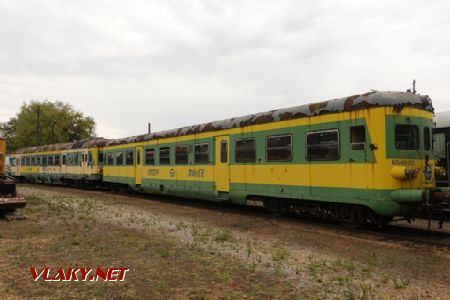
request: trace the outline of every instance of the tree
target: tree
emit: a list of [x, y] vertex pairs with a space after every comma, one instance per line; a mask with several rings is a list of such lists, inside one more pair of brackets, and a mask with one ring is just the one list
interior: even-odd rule
[[82, 112], [75, 111], [73, 107], [69, 104], [61, 102], [40, 101], [32, 101], [29, 103], [24, 103], [21, 107], [19, 113], [6, 122], [0, 122], [0, 135], [7, 139], [8, 143], [8, 150], [11, 151], [24, 147], [36, 146], [54, 143], [70, 142], [95, 136], [95, 120], [91, 117], [85, 117]]

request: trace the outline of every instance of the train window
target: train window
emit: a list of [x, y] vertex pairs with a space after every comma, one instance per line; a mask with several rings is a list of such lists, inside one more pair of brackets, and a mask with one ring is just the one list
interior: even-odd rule
[[284, 135], [282, 136], [274, 136], [266, 138], [266, 155], [267, 161], [292, 161], [292, 135]]
[[138, 149], [136, 151], [136, 164], [139, 165], [141, 164], [141, 151], [142, 150]]
[[428, 151], [429, 150], [431, 149], [431, 140], [430, 129], [429, 127], [425, 127], [424, 130], [424, 149]]
[[98, 154], [98, 162], [99, 164], [103, 164], [104, 162], [104, 155], [103, 151], [99, 151]]
[[42, 159], [42, 165], [45, 166], [47, 165], [47, 156], [43, 156]]
[[62, 157], [62, 165], [66, 165], [67, 161], [66, 158], [66, 154], [63, 154]]
[[114, 165], [114, 157], [112, 152], [108, 152], [107, 155], [107, 165]]
[[145, 150], [145, 164], [148, 165], [154, 165], [155, 163], [155, 150], [152, 148]]
[[395, 145], [397, 149], [402, 150], [417, 150], [419, 147], [419, 131], [418, 126], [414, 125], [397, 125], [395, 128]]
[[170, 164], [170, 147], [163, 147], [159, 149], [160, 163], [162, 165], [166, 165]]
[[48, 159], [48, 165], [53, 165], [53, 156], [49, 156]]
[[73, 161], [74, 165], [78, 165], [78, 163], [79, 157], [78, 159], [79, 154], [77, 153], [73, 153], [74, 157], [74, 160]]
[[220, 159], [221, 163], [227, 163], [228, 161], [228, 142], [224, 140], [220, 142]]
[[208, 143], [204, 143], [202, 144], [198, 144], [194, 146], [194, 162], [197, 164], [205, 164], [209, 163], [209, 145]]
[[34, 166], [36, 165], [36, 159], [33, 155], [33, 157], [31, 157], [31, 165]]
[[116, 165], [123, 165], [124, 161], [123, 152], [119, 151], [120, 152], [116, 152]]
[[56, 166], [60, 165], [60, 155], [58, 154], [59, 155], [55, 155], [55, 165], [58, 165]]
[[134, 165], [134, 151], [132, 150], [127, 150], [126, 153], [126, 165]]
[[187, 164], [188, 162], [188, 150], [187, 146], [176, 146], [175, 153], [175, 163], [178, 164]]
[[361, 125], [363, 126], [354, 126], [350, 127], [350, 135], [351, 149], [354, 150], [364, 150], [365, 146], [366, 138], [366, 133], [365, 126]]
[[36, 158], [36, 165], [39, 166], [41, 165], [41, 157], [39, 156], [37, 157]]
[[236, 141], [235, 148], [235, 161], [238, 162], [255, 162], [256, 158], [255, 139], [253, 138], [249, 138], [245, 139], [241, 139]]
[[338, 160], [340, 156], [339, 132], [336, 128], [336, 130], [328, 130], [324, 131], [310, 132], [306, 133], [306, 156], [307, 160], [311, 161], [326, 160]]

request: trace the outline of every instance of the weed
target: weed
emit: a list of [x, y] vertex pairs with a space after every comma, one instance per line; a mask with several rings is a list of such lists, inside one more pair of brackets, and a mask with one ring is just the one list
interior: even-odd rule
[[208, 299], [208, 294], [207, 290], [202, 287], [195, 287], [197, 288], [193, 288], [189, 291], [188, 298], [194, 300], [204, 300]]
[[280, 247], [281, 248], [276, 248], [274, 252], [272, 254], [272, 260], [275, 261], [282, 261], [286, 259], [288, 257], [289, 253], [287, 249]]
[[232, 234], [229, 230], [219, 230], [215, 233], [214, 237], [214, 241], [219, 242], [230, 242], [234, 240], [234, 238]]

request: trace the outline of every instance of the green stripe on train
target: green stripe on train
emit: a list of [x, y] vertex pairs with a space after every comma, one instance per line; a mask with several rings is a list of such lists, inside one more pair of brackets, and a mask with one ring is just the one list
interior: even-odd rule
[[[359, 205], [363, 205], [369, 207], [376, 213], [388, 215], [408, 215], [413, 213], [417, 208], [417, 204], [400, 204], [391, 200], [390, 195], [393, 190], [358, 189], [352, 188], [315, 187], [305, 186], [281, 185], [259, 184], [230, 183], [230, 201], [237, 204], [246, 204], [247, 196], [260, 196], [289, 199], [294, 200], [312, 200], [332, 203], [336, 202]], [[159, 194], [176, 196], [214, 201], [218, 201], [219, 194], [215, 186], [215, 182], [172, 180], [143, 179], [142, 184], [139, 189], [152, 194]], [[128, 177], [117, 178], [113, 177], [107, 177], [104, 181], [121, 183], [130, 185], [133, 188], [137, 188], [134, 183], [134, 178]]]

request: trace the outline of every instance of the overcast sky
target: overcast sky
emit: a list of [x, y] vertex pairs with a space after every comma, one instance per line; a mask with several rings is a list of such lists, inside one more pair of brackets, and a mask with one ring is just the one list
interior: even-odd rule
[[97, 120], [97, 135], [112, 138], [145, 133], [149, 121], [154, 131], [189, 125], [367, 92], [371, 89], [384, 90], [405, 90], [411, 87], [413, 78], [417, 80], [418, 92], [432, 97], [436, 111], [450, 110], [450, 1], [385, 1], [255, 0], [141, 0], [114, 1], [82, 0], [73, 1], [59, 0], [0, 0], [0, 121], [5, 121], [16, 114], [23, 101], [48, 99], [69, 102], [77, 109]]

